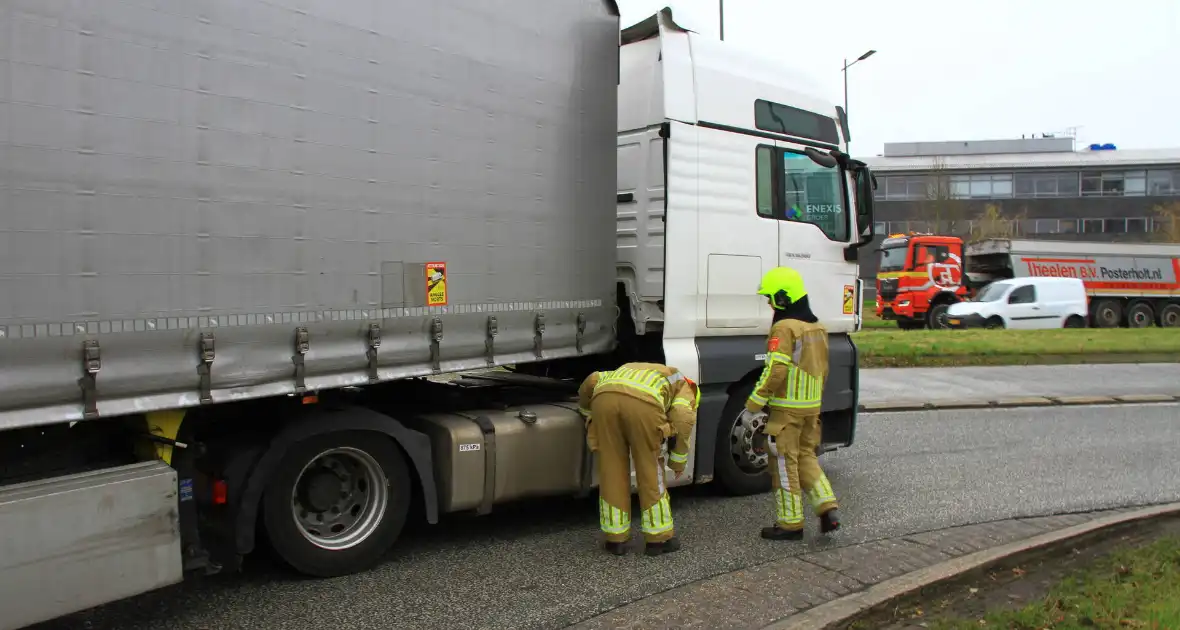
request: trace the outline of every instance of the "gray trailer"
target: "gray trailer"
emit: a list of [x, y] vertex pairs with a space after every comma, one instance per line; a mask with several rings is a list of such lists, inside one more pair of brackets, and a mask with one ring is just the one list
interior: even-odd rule
[[[308, 2], [48, 2], [4, 2], [0, 9], [0, 66], [0, 426], [0, 525], [5, 553], [0, 554], [0, 628], [15, 627], [180, 580], [184, 569], [215, 571], [253, 547], [256, 519], [287, 561], [310, 574], [331, 575], [368, 567], [397, 538], [410, 503], [410, 478], [422, 487], [427, 517], [527, 495], [575, 491], [580, 476], [516, 474], [556, 460], [526, 461], [516, 453], [550, 439], [570, 447], [553, 453], [579, 462], [581, 420], [574, 410], [546, 404], [527, 425], [515, 415], [484, 410], [436, 424], [403, 411], [396, 420], [375, 410], [397, 395], [418, 399], [447, 395], [424, 383], [359, 393], [350, 388], [472, 369], [606, 353], [615, 346], [615, 134], [619, 23], [614, 3], [600, 0], [526, 0], [495, 8], [477, 0]], [[498, 428], [500, 441], [475, 477], [452, 477], [449, 441], [478, 443]], [[266, 508], [266, 488], [285, 483], [297, 493], [294, 504]], [[345, 498], [324, 496], [323, 485], [332, 474], [348, 480]], [[139, 463], [144, 446], [159, 446], [164, 462]], [[197, 506], [210, 527], [196, 529]], [[118, 514], [93, 520], [112, 504]], [[475, 506], [463, 497], [474, 486]]]
[[[0, 630], [16, 628], [178, 582], [187, 574], [232, 570], [264, 540], [293, 569], [312, 576], [336, 576], [370, 568], [397, 541], [413, 504], [431, 524], [447, 513], [488, 514], [496, 504], [532, 497], [587, 494], [597, 485], [573, 391], [588, 373], [630, 360], [663, 361], [671, 344], [703, 389], [688, 473], [668, 485], [718, 482], [735, 495], [770, 489], [764, 459], [736, 419], [760, 369], [766, 329], [754, 291], [760, 267], [720, 285], [745, 310], [729, 316], [742, 327], [709, 332], [690, 307], [666, 309], [664, 294], [630, 295], [617, 273], [626, 207], [616, 188], [620, 38], [618, 9], [610, 0], [522, 0], [493, 7], [482, 0], [355, 0], [345, 3], [274, 0], [137, 2], [12, 0], [1, 3], [0, 80], [0, 612]], [[843, 237], [790, 237], [834, 259], [810, 272], [826, 297], [812, 300], [822, 319], [837, 320], [824, 427], [827, 446], [852, 444], [856, 417], [855, 301], [838, 301], [856, 267], [841, 254], [872, 222], [871, 197], [844, 191], [858, 206]], [[642, 248], [659, 247], [638, 276], [696, 286], [679, 273], [714, 252], [683, 237], [665, 254], [662, 225], [696, 225], [691, 203], [669, 212], [666, 198], [690, 202], [696, 183], [679, 175], [659, 209], [653, 202]], [[696, 154], [689, 123], [654, 126], [681, 165]], [[629, 30], [624, 38], [644, 52], [673, 25], [668, 11]], [[752, 144], [747, 173], [701, 153], [741, 189], [755, 190]], [[644, 161], [663, 182], [668, 148]], [[689, 53], [683, 29], [662, 56]], [[747, 229], [768, 232], [751, 203]], [[670, 300], [696, 299], [694, 288], [668, 292]], [[836, 108], [811, 115], [835, 127]], [[766, 85], [735, 74], [753, 94]], [[659, 312], [659, 324], [633, 315]]]
[[1090, 298], [1090, 326], [1106, 328], [1124, 326], [1139, 328], [1155, 325], [1166, 327], [1180, 327], [1180, 244], [1154, 243], [1116, 243], [1003, 239], [988, 239], [965, 247], [966, 268], [973, 286], [980, 287], [995, 280], [1018, 277], [1064, 277], [1081, 279]]

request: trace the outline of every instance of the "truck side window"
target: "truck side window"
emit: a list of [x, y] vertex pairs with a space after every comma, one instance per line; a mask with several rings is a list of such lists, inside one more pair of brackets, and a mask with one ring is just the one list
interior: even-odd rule
[[844, 172], [837, 168], [826, 168], [815, 163], [804, 154], [763, 145], [756, 148], [756, 168], [757, 212], [759, 216], [784, 221], [808, 223], [820, 229], [831, 241], [847, 242], [850, 234], [850, 218], [847, 209]]
[[772, 163], [774, 148], [762, 146], [757, 148], [757, 215], [767, 218], [774, 218], [772, 193], [774, 180]]
[[1036, 298], [1035, 287], [1031, 285], [1026, 285], [1015, 288], [1009, 296], [1008, 301], [1011, 304], [1031, 304], [1036, 302]]
[[950, 251], [949, 246], [943, 245], [924, 245], [919, 247], [915, 250], [914, 261], [914, 266], [917, 267], [934, 263], [942, 263], [949, 259], [950, 255]]

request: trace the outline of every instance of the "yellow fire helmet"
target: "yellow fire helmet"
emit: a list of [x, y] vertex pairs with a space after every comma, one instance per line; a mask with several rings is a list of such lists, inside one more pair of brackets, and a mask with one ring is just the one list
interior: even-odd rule
[[807, 295], [801, 274], [793, 268], [779, 266], [771, 269], [763, 275], [757, 294], [769, 297], [773, 309], [783, 310]]

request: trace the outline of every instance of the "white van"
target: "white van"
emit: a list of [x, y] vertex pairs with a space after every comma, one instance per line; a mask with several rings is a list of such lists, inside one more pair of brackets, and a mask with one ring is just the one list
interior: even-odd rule
[[952, 327], [961, 328], [975, 327], [1023, 329], [1082, 328], [1087, 327], [1088, 301], [1083, 281], [1076, 278], [1046, 277], [1025, 277], [997, 281], [985, 286], [971, 301], [952, 304], [947, 313], [948, 322]]

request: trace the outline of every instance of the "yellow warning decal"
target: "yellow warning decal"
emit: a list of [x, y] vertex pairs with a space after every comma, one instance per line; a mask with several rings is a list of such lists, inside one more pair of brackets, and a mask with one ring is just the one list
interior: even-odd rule
[[843, 291], [843, 314], [848, 315], [854, 314], [855, 310], [855, 287], [852, 285], [845, 285]]
[[428, 306], [445, 306], [448, 302], [447, 289], [446, 262], [430, 262], [425, 265], [426, 281], [426, 291], [427, 297], [426, 301]]

